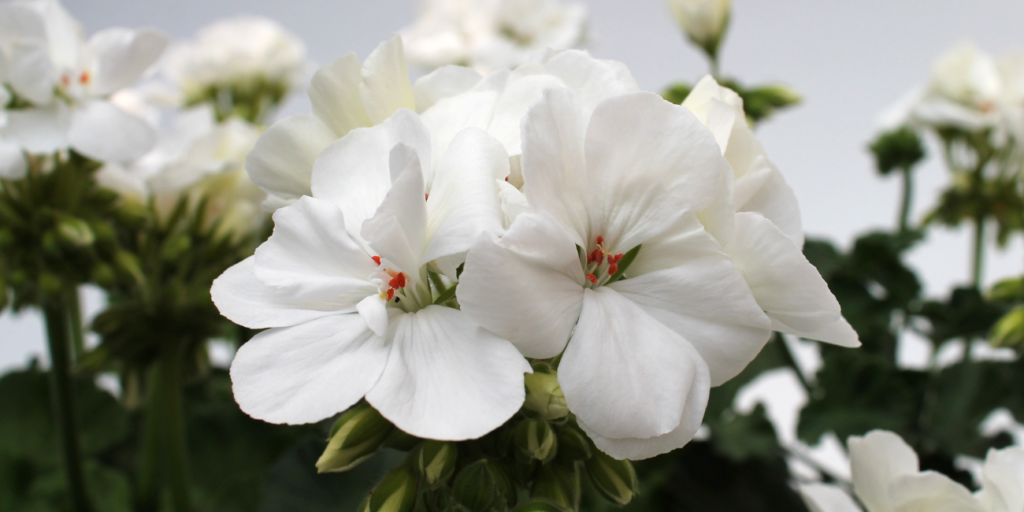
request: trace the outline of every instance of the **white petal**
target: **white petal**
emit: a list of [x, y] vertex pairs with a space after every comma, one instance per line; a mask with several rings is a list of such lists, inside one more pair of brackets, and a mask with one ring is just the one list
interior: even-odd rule
[[521, 124], [529, 109], [542, 99], [545, 92], [554, 89], [565, 89], [564, 83], [556, 77], [546, 74], [524, 74], [522, 68], [512, 73], [496, 102], [486, 130], [506, 147], [510, 154], [517, 154], [521, 152]]
[[550, 217], [528, 213], [519, 216], [500, 240], [481, 239], [468, 253], [457, 293], [463, 311], [486, 328], [511, 342], [527, 357], [547, 359], [562, 352], [577, 321], [582, 307], [584, 277], [577, 252], [567, 232]]
[[525, 397], [523, 374], [531, 371], [529, 364], [510, 343], [477, 326], [461, 311], [439, 306], [430, 306], [414, 313], [394, 315], [389, 326], [389, 339], [394, 347], [379, 381], [367, 395], [367, 399], [378, 411], [402, 430], [417, 437], [452, 441], [479, 438], [501, 425], [519, 410]]
[[372, 124], [379, 124], [401, 109], [416, 109], [408, 74], [408, 70], [400, 37], [396, 35], [391, 39], [380, 44], [365, 60], [362, 71], [363, 79], [360, 89], [366, 113]]
[[70, 117], [67, 107], [62, 103], [56, 103], [46, 107], [7, 111], [7, 124], [3, 129], [4, 134], [14, 141], [26, 151], [33, 154], [49, 154], [67, 148], [67, 133]]
[[576, 245], [587, 247], [589, 239], [589, 226], [584, 195], [587, 185], [587, 179], [584, 155], [584, 141], [587, 123], [581, 100], [576, 94], [566, 90], [552, 90], [545, 93], [543, 100], [530, 109], [522, 124], [523, 152], [521, 161], [524, 184], [523, 191], [532, 207], [550, 215], [566, 227]]
[[366, 323], [369, 328], [377, 335], [382, 337], [386, 336], [389, 319], [386, 304], [379, 296], [371, 295], [360, 301], [357, 307], [357, 311]]
[[72, 113], [68, 133], [69, 144], [77, 151], [95, 160], [121, 162], [132, 160], [140, 157], [153, 148], [157, 140], [156, 131], [144, 120], [128, 113], [115, 106], [111, 102], [97, 100], [88, 102], [75, 108]]
[[460, 66], [443, 66], [417, 80], [412, 89], [417, 112], [423, 112], [440, 100], [467, 91], [480, 82], [482, 76], [476, 71], [471, 68]]
[[895, 478], [889, 487], [889, 492], [891, 508], [895, 512], [915, 512], [919, 511], [940, 512], [986, 512], [980, 501], [976, 499], [968, 489], [943, 474], [931, 471], [927, 471], [914, 475], [909, 475]]
[[377, 295], [378, 289], [367, 280], [377, 265], [347, 233], [341, 210], [334, 203], [304, 196], [293, 205], [277, 210], [273, 218], [275, 226], [273, 234], [255, 253], [255, 273], [265, 284], [277, 287], [277, 293], [297, 301], [320, 300], [332, 300], [351, 312], [365, 296]]
[[884, 510], [891, 510], [891, 503], [889, 495], [889, 484], [898, 477], [917, 474], [919, 467], [917, 455], [898, 435], [891, 432], [875, 430], [862, 437], [854, 436], [850, 437], [848, 442], [853, 486], [857, 496], [869, 511]]
[[44, 105], [51, 102], [53, 96], [53, 92], [58, 80], [57, 72], [49, 56], [44, 41], [36, 42], [25, 41], [11, 50], [9, 77], [11, 86], [16, 93], [37, 105]]
[[377, 254], [397, 266], [397, 270], [413, 275], [418, 275], [425, 246], [427, 214], [426, 202], [424, 198], [424, 183], [419, 159], [412, 147], [399, 143], [391, 152], [391, 165], [393, 170], [398, 169], [399, 174], [373, 217], [364, 222], [361, 232], [363, 238]]
[[132, 30], [121, 28], [112, 28], [98, 32], [91, 37], [88, 44], [96, 60], [91, 93], [98, 96], [106, 96], [132, 84], [142, 77], [143, 73], [158, 60], [167, 47], [170, 41], [169, 37], [158, 31], [151, 29]]
[[643, 245], [634, 266], [648, 250], [660, 253], [671, 251], [675, 266], [618, 281], [609, 286], [639, 305], [650, 315], [686, 339], [701, 355], [709, 367], [712, 385], [719, 385], [735, 376], [755, 358], [771, 335], [771, 324], [755, 300], [740, 273], [720, 250], [714, 240], [705, 232], [695, 230], [673, 241], [676, 245]]
[[[710, 125], [709, 118], [716, 102], [726, 106], [733, 110], [738, 116], [734, 117], [734, 122], [743, 116], [743, 103], [741, 97], [734, 91], [722, 86], [710, 75], [705, 75], [694, 87], [684, 100], [682, 106], [690, 110], [703, 122]], [[727, 127], [732, 130], [732, 123]]]
[[772, 222], [788, 236], [798, 248], [803, 248], [804, 236], [799, 208], [796, 196], [779, 171], [765, 159], [763, 165], [755, 164], [756, 169], [737, 179], [735, 183], [735, 191], [736, 211], [759, 213]]
[[1012, 512], [1024, 510], [1024, 447], [1010, 447], [1000, 450], [989, 450], [983, 468], [983, 486], [982, 497], [990, 512]]
[[246, 168], [253, 182], [269, 194], [268, 206], [282, 206], [293, 202], [304, 195], [311, 195], [310, 184], [314, 163], [323, 151], [337, 138], [332, 130], [312, 114], [307, 113], [289, 116], [277, 122], [261, 135], [246, 160]]
[[503, 180], [509, 173], [509, 158], [501, 144], [482, 130], [471, 128], [462, 132], [453, 140], [437, 170], [426, 205], [428, 214], [427, 232], [428, 244], [422, 261], [464, 253], [484, 234], [500, 234], [503, 230], [504, 214], [498, 194], [499, 188], [496, 180]]
[[362, 80], [360, 63], [353, 53], [338, 58], [320, 69], [314, 74], [308, 92], [312, 105], [312, 112], [340, 138], [355, 128], [371, 126], [372, 124], [365, 111], [360, 90]]
[[604, 236], [606, 245], [614, 252], [623, 252], [664, 232], [686, 213], [699, 211], [708, 205], [720, 184], [720, 172], [728, 166], [711, 134], [691, 112], [650, 93], [636, 93], [608, 99], [598, 106], [588, 127], [585, 145], [588, 180], [587, 197], [592, 236]]
[[506, 228], [510, 227], [517, 217], [522, 214], [530, 211], [531, 209], [526, 197], [522, 192], [507, 181], [498, 181], [499, 191], [499, 197], [504, 215], [503, 226]]
[[708, 392], [708, 374], [699, 355], [689, 342], [647, 314], [636, 304], [610, 288], [600, 287], [584, 291], [583, 306], [578, 323], [560, 362], [558, 379], [570, 410], [598, 436], [618, 439], [631, 438], [651, 438], [672, 432], [678, 428], [690, 396]]
[[819, 273], [790, 239], [770, 221], [755, 213], [738, 213], [736, 217], [736, 236], [724, 249], [742, 273], [759, 305], [771, 319], [775, 330], [807, 338], [849, 347], [861, 346], [856, 334], [843, 319], [838, 302]]
[[389, 351], [382, 337], [375, 335], [358, 314], [341, 314], [330, 316], [292, 327], [271, 329], [258, 334], [239, 349], [232, 363], [230, 371], [235, 399], [242, 410], [254, 418], [273, 423], [301, 424], [319, 421], [345, 410], [361, 399], [376, 383], [385, 366]]
[[[403, 143], [415, 149], [420, 158], [421, 168], [425, 170], [429, 169], [430, 156], [430, 134], [414, 112], [402, 109], [381, 125], [368, 128], [357, 128], [325, 149], [314, 165], [312, 180], [312, 192], [315, 197], [335, 202], [345, 213], [346, 226], [351, 234], [358, 236], [361, 231], [363, 222], [373, 217], [391, 186], [390, 153], [396, 144]], [[424, 178], [429, 182], [429, 175]]]
[[267, 285], [257, 278], [254, 272], [255, 258], [250, 257], [228, 269], [212, 283], [211, 295], [214, 303], [222, 315], [237, 324], [253, 329], [292, 326], [334, 314], [349, 306], [332, 300], [308, 301], [295, 300], [287, 294], [279, 293], [275, 287]]
[[461, 94], [439, 100], [435, 105], [423, 112], [422, 117], [423, 122], [429, 129], [432, 145], [433, 165], [436, 166], [446, 152], [448, 146], [457, 134], [467, 128], [487, 129], [503, 83], [499, 79], [508, 75], [507, 70], [490, 75], [471, 90]]
[[25, 175], [27, 168], [27, 163], [21, 147], [15, 142], [8, 138], [0, 137], [0, 178], [9, 179], [18, 179]]
[[569, 88], [577, 93], [582, 99], [585, 107], [589, 112], [606, 99], [624, 94], [639, 92], [640, 88], [625, 65], [617, 61], [597, 59], [589, 55], [586, 51], [576, 50], [559, 51], [544, 64], [546, 72], [557, 77]]
[[656, 456], [685, 446], [694, 436], [701, 426], [708, 401], [711, 386], [707, 367], [694, 351], [697, 372], [693, 380], [689, 395], [683, 398], [685, 403], [679, 425], [673, 431], [659, 436], [643, 439], [639, 438], [621, 439], [605, 438], [594, 432], [592, 428], [580, 421], [580, 426], [594, 442], [597, 447], [612, 457], [619, 459], [640, 460]]
[[838, 487], [830, 484], [798, 484], [798, 489], [811, 512], [863, 512], [860, 508], [848, 494]]

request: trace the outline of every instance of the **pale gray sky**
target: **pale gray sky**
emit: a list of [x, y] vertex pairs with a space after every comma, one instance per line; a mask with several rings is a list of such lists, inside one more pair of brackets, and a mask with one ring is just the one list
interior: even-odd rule
[[[758, 132], [771, 158], [779, 165], [800, 199], [806, 232], [848, 244], [855, 234], [874, 227], [889, 227], [894, 221], [898, 188], [896, 181], [877, 179], [864, 147], [874, 134], [878, 113], [927, 78], [931, 62], [940, 52], [968, 37], [995, 54], [1024, 48], [1024, 3], [1019, 0], [861, 0], [856, 2], [832, 0], [734, 0], [733, 22], [723, 53], [724, 73], [748, 83], [783, 80], [805, 96], [806, 103], [763, 126]], [[312, 58], [321, 63], [353, 50], [363, 58], [381, 41], [415, 18], [416, 0], [167, 0], [65, 0], [66, 7], [92, 32], [109, 26], [155, 26], [179, 38], [187, 37], [212, 20], [236, 14], [257, 14], [272, 17], [306, 41]], [[701, 54], [684, 43], [662, 0], [590, 0], [594, 55], [624, 62], [644, 88], [657, 91], [674, 80], [696, 81], [707, 69]], [[912, 255], [912, 262], [924, 275], [930, 294], [944, 293], [952, 284], [967, 280], [969, 233], [940, 231]], [[29, 353], [43, 352], [41, 321], [34, 314], [13, 320], [8, 314], [0, 319], [0, 370], [23, 362]], [[915, 212], [921, 215], [947, 178], [940, 164], [933, 162], [919, 172], [919, 191]], [[1007, 252], [990, 257], [988, 279], [1020, 273], [1024, 265], [1024, 244], [1018, 241]]]

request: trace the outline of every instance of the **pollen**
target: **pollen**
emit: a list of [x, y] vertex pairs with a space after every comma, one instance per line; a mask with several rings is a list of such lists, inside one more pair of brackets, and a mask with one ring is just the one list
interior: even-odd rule
[[379, 256], [372, 256], [371, 258], [375, 263], [378, 266], [382, 265], [381, 264], [381, 257]]
[[599, 283], [598, 278], [593, 274], [586, 274], [586, 276], [587, 280], [591, 282], [591, 284], [596, 285]]
[[88, 84], [91, 80], [91, 73], [88, 71], [84, 71], [80, 74], [79, 78], [79, 82], [84, 85]]

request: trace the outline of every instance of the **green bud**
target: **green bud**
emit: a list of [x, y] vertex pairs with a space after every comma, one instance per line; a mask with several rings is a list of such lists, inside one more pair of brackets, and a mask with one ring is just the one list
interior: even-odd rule
[[909, 170], [925, 157], [925, 150], [922, 141], [916, 132], [908, 128], [904, 127], [896, 130], [880, 134], [876, 140], [871, 144], [870, 149], [875, 156], [877, 171], [885, 176], [895, 170]]
[[107, 288], [113, 287], [117, 281], [117, 277], [115, 271], [111, 266], [104, 263], [98, 263], [91, 268], [90, 277], [91, 281], [99, 286]]
[[43, 270], [40, 274], [38, 284], [40, 290], [44, 296], [52, 297], [56, 297], [62, 292], [62, 282], [59, 276], [52, 272]]
[[192, 247], [192, 242], [189, 236], [183, 233], [181, 233], [168, 240], [163, 246], [161, 250], [161, 254], [164, 260], [170, 262], [176, 261]]
[[1024, 278], [1011, 278], [1000, 282], [994, 285], [992, 289], [987, 293], [987, 298], [992, 301], [1010, 301], [1024, 299]]
[[361, 503], [358, 508], [356, 512], [369, 512], [370, 508], [370, 500], [371, 496], [367, 496]]
[[57, 228], [57, 232], [61, 242], [70, 247], [78, 248], [91, 246], [95, 241], [95, 236], [93, 232], [85, 221], [74, 217], [67, 217], [59, 221]]
[[462, 469], [456, 477], [453, 486], [453, 495], [457, 502], [472, 512], [487, 512], [507, 510], [515, 496], [514, 488], [509, 477], [499, 464], [491, 460], [483, 459], [471, 464]]
[[525, 375], [526, 396], [523, 408], [536, 413], [543, 419], [553, 420], [565, 417], [569, 412], [565, 399], [557, 379], [557, 372], [548, 373], [538, 371]]
[[581, 432], [575, 428], [560, 428], [557, 433], [558, 441], [558, 456], [560, 460], [574, 461], [585, 460], [590, 458], [592, 454], [592, 450], [589, 439]]
[[543, 462], [547, 462], [553, 459], [557, 452], [558, 445], [557, 436], [548, 421], [540, 418], [528, 418], [519, 423], [515, 428], [514, 441], [520, 452], [530, 458]]
[[364, 509], [361, 505], [360, 510], [366, 510], [366, 512], [411, 512], [415, 506], [417, 493], [417, 482], [415, 477], [409, 470], [402, 468], [397, 468], [388, 472], [372, 491]]
[[672, 85], [662, 93], [663, 98], [672, 103], [678, 105], [682, 104], [692, 91], [692, 86], [686, 83], [681, 82]]
[[552, 501], [540, 498], [531, 498], [530, 500], [517, 507], [513, 512], [572, 512], [573, 509], [567, 508]]
[[103, 245], [112, 245], [115, 243], [117, 238], [116, 231], [110, 223], [106, 222], [95, 222], [91, 224], [91, 228], [95, 236], [97, 242]]
[[578, 507], [581, 493], [580, 480], [575, 465], [568, 468], [555, 464], [550, 464], [542, 467], [535, 477], [530, 496], [536, 498], [545, 498], [566, 508], [574, 510]]
[[143, 283], [145, 279], [139, 259], [133, 254], [124, 250], [119, 250], [114, 255], [115, 270], [133, 279], [138, 283]]
[[455, 443], [427, 440], [419, 448], [417, 456], [418, 469], [425, 482], [430, 486], [448, 481], [455, 472], [457, 457], [457, 448]]
[[1019, 347], [1024, 345], [1024, 306], [1019, 306], [1008, 313], [1001, 319], [996, 324], [993, 328], [990, 337], [990, 343], [996, 347]]
[[343, 414], [332, 427], [327, 447], [316, 464], [319, 473], [347, 471], [373, 456], [381, 446], [394, 427], [377, 411], [365, 403], [356, 406]]
[[385, 447], [407, 452], [416, 447], [422, 440], [405, 432], [400, 429], [396, 428], [387, 438], [384, 443]]
[[617, 460], [599, 450], [594, 450], [592, 457], [584, 463], [593, 485], [603, 497], [612, 502], [621, 506], [627, 505], [638, 492], [638, 480], [631, 462], [627, 460]]

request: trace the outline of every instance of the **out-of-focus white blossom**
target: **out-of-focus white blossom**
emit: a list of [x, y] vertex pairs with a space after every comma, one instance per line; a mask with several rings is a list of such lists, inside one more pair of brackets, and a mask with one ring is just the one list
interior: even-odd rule
[[531, 53], [541, 48], [565, 49], [579, 46], [585, 41], [587, 26], [587, 8], [580, 2], [565, 3], [560, 0], [426, 0], [416, 22], [402, 31], [410, 64], [432, 69], [451, 64], [466, 65], [485, 73], [502, 68], [515, 67], [526, 62]]
[[183, 92], [188, 100], [203, 96], [212, 89], [252, 88], [266, 86], [286, 92], [303, 84], [310, 66], [304, 43], [273, 20], [251, 16], [242, 16], [218, 21], [202, 29], [194, 39], [171, 47], [164, 63], [164, 72]]
[[690, 39], [712, 56], [716, 55], [718, 47], [728, 24], [730, 16], [730, 0], [667, 0], [668, 7], [681, 27]]
[[[854, 436], [848, 440], [854, 493], [868, 512], [914, 512], [918, 511], [981, 512], [1010, 512], [1024, 509], [1024, 449], [1017, 447], [989, 451], [982, 470], [983, 478], [981, 490], [973, 495], [968, 489], [944, 475], [933, 471], [920, 471], [917, 454], [895, 433], [884, 431], [873, 431], [862, 437]], [[804, 484], [799, 489], [812, 512], [859, 512], [863, 510], [841, 488], [827, 484]]]
[[148, 124], [108, 101], [111, 95], [137, 81], [163, 53], [169, 41], [165, 35], [150, 29], [133, 30], [118, 28], [103, 30], [86, 40], [82, 28], [56, 0], [17, 0], [0, 4], [0, 79], [14, 94], [1, 97], [6, 111], [0, 120], [0, 174], [13, 178], [25, 170], [21, 152], [46, 155], [70, 148], [98, 161], [115, 162], [131, 160], [148, 151], [155, 142], [155, 134]]

